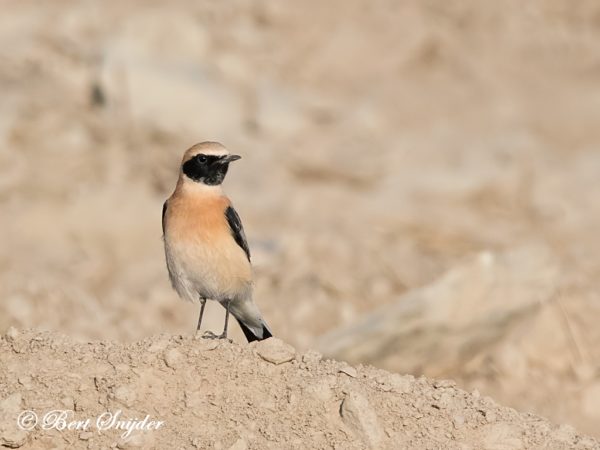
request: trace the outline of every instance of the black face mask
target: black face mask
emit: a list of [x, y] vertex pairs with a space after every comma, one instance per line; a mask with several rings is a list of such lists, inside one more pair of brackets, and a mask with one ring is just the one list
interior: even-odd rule
[[225, 156], [210, 155], [198, 154], [183, 164], [182, 169], [184, 174], [195, 182], [200, 182], [209, 185], [218, 185], [222, 183], [228, 171], [229, 163], [223, 161]]

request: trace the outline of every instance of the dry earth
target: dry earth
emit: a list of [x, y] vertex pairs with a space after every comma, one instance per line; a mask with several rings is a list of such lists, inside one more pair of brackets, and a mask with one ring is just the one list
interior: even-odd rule
[[[167, 280], [160, 234], [160, 207], [174, 185], [181, 152], [196, 141], [217, 139], [244, 157], [231, 170], [225, 186], [242, 218], [253, 254], [256, 299], [277, 336], [302, 351], [315, 347], [329, 357], [370, 364], [393, 372], [453, 379], [465, 390], [477, 389], [500, 402], [600, 437], [600, 200], [600, 3], [596, 0], [488, 0], [359, 0], [111, 1], [2, 1], [0, 26], [0, 333], [12, 326], [61, 332], [77, 340], [136, 342], [161, 332], [187, 335], [194, 328], [198, 306], [178, 301]], [[211, 303], [206, 326], [216, 331], [222, 326], [223, 311]], [[45, 370], [32, 358], [23, 376]], [[290, 364], [277, 368], [287, 375]], [[372, 402], [375, 412], [386, 407]]]
[[[403, 376], [367, 366], [352, 367], [347, 364], [324, 359], [314, 350], [300, 355], [290, 346], [275, 338], [249, 345], [189, 337], [162, 335], [131, 344], [111, 342], [74, 343], [71, 339], [52, 333], [11, 329], [0, 341], [0, 444], [14, 448], [33, 449], [73, 448], [90, 449], [120, 448], [201, 449], [365, 449], [479, 449], [494, 450], [517, 449], [600, 449], [600, 442], [577, 433], [572, 427], [553, 425], [545, 419], [498, 405], [487, 397], [457, 389], [455, 383]], [[54, 430], [63, 422], [46, 413], [57, 409], [70, 411], [65, 423], [95, 419], [77, 429]], [[41, 420], [30, 432], [16, 427], [17, 416], [24, 410], [33, 410]], [[131, 430], [103, 415], [107, 412], [117, 415], [117, 421], [145, 421], [155, 429]], [[165, 422], [156, 429], [151, 420]]]

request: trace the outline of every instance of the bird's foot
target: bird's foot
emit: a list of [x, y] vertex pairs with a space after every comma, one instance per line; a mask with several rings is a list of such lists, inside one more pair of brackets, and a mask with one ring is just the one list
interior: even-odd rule
[[205, 331], [202, 336], [203, 339], [209, 339], [214, 340], [216, 339], [220, 340], [225, 339], [231, 341], [231, 340], [227, 338], [227, 334], [223, 333], [219, 335], [217, 335], [211, 331]]
[[220, 337], [221, 336], [217, 335], [211, 331], [206, 331], [202, 334], [202, 338], [205, 339], [219, 339]]

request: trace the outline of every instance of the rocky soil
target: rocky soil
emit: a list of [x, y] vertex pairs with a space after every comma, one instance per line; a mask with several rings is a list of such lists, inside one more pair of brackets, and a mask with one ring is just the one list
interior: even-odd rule
[[[0, 444], [12, 448], [35, 449], [67, 448], [96, 449], [114, 448], [229, 449], [295, 449], [299, 448], [374, 449], [420, 448], [425, 449], [583, 449], [600, 448], [596, 440], [581, 435], [568, 425], [557, 426], [540, 417], [501, 406], [476, 391], [470, 393], [457, 388], [454, 382], [394, 374], [368, 366], [353, 367], [345, 363], [323, 359], [317, 351], [298, 353], [294, 348], [275, 338], [249, 345], [185, 336], [161, 335], [130, 344], [103, 341], [77, 343], [59, 334], [13, 329], [0, 338]], [[16, 422], [19, 414], [27, 410], [35, 412], [40, 420], [36, 426], [27, 421], [29, 431], [18, 429]], [[52, 410], [69, 411], [62, 430], [62, 422], [47, 415]], [[128, 430], [126, 422], [141, 423], [148, 414], [144, 428]], [[101, 414], [108, 412], [115, 415], [121, 411], [115, 422]], [[81, 424], [88, 418], [92, 419], [89, 425]]]

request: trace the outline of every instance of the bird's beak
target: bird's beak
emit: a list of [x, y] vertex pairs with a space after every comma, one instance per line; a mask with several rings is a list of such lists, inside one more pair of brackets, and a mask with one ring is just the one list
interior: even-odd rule
[[218, 161], [220, 164], [224, 164], [228, 163], [241, 159], [241, 156], [233, 154], [229, 154], [231, 155], [227, 155], [219, 159]]

